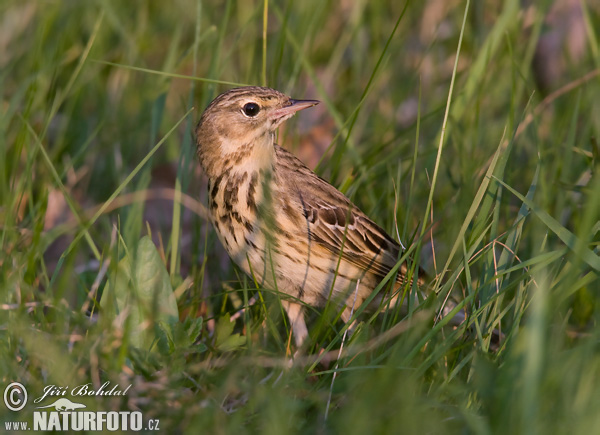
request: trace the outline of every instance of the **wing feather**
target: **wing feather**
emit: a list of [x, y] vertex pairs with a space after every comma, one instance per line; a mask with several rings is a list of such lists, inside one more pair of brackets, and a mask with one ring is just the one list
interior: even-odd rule
[[[281, 179], [291, 191], [289, 196], [297, 201], [296, 207], [301, 207], [308, 224], [308, 230], [312, 239], [334, 255], [341, 256], [342, 261], [346, 261], [364, 270], [369, 270], [375, 274], [384, 277], [396, 264], [402, 247], [381, 228], [370, 219], [346, 197], [334, 187], [311, 171], [297, 158], [275, 144], [276, 155]], [[403, 282], [406, 268], [402, 265], [397, 280]]]

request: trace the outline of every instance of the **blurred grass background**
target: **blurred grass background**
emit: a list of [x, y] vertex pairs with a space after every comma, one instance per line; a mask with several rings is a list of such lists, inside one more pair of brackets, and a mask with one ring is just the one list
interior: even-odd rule
[[[126, 397], [95, 397], [86, 402], [90, 410], [143, 410], [145, 418], [158, 418], [168, 431], [247, 432], [590, 433], [600, 432], [600, 360], [597, 304], [600, 296], [600, 144], [600, 55], [599, 50], [600, 6], [588, 0], [470, 2], [463, 26], [466, 2], [437, 0], [418, 2], [315, 1], [255, 2], [177, 0], [167, 5], [157, 2], [4, 0], [0, 6], [0, 385], [19, 380], [35, 396], [47, 385], [102, 384], [105, 380], [133, 387]], [[315, 363], [320, 347], [338, 348], [342, 326], [326, 314], [311, 313], [314, 345], [303, 363], [288, 369], [287, 329], [274, 295], [264, 289], [264, 299], [234, 324], [227, 320], [255, 291], [254, 285], [232, 266], [203, 215], [207, 187], [195, 158], [192, 129], [212, 97], [236, 84], [265, 84], [297, 98], [317, 98], [324, 103], [295, 117], [280, 131], [279, 141], [346, 194], [386, 230], [406, 241], [426, 227], [421, 258], [432, 277], [449, 268], [438, 288], [441, 300], [449, 290], [461, 296], [471, 316], [462, 328], [446, 329], [432, 321], [436, 301], [397, 325], [392, 312], [363, 320], [346, 356], [336, 363]], [[117, 271], [120, 258], [134, 253], [141, 236], [151, 234], [178, 300], [179, 323], [156, 331], [158, 343], [152, 352], [133, 346], [125, 327], [98, 314], [97, 297]], [[31, 407], [16, 415], [0, 405], [2, 421], [31, 418]], [[446, 105], [462, 30], [464, 34], [457, 63], [452, 103]], [[504, 333], [498, 350], [489, 351], [493, 327]], [[444, 113], [449, 108], [442, 152], [438, 156]], [[426, 212], [435, 172], [431, 213]]]

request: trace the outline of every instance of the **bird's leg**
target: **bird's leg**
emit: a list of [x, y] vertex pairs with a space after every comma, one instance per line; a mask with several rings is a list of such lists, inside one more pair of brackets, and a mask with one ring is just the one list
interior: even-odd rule
[[[350, 306], [346, 306], [344, 310], [341, 315], [343, 322], [347, 324], [350, 320], [353, 314], [353, 310]], [[348, 327], [347, 332], [348, 330], [348, 337], [352, 337], [357, 325], [357, 319], [355, 319]]]
[[[346, 307], [343, 312], [341, 316], [343, 321], [347, 324], [353, 316], [355, 308], [363, 303], [362, 297], [357, 301], [359, 286], [360, 288], [360, 278], [356, 284], [355, 290], [352, 295], [351, 294], [346, 303]], [[348, 326], [347, 332], [349, 337], [352, 337], [353, 334], [357, 325], [357, 318]], [[345, 333], [344, 338], [347, 337]], [[342, 344], [343, 347], [343, 341]]]
[[303, 308], [301, 304], [296, 303], [288, 301], [282, 301], [282, 305], [286, 312], [289, 319], [297, 348], [301, 348], [301, 347], [308, 336], [308, 332], [306, 324], [304, 317]]

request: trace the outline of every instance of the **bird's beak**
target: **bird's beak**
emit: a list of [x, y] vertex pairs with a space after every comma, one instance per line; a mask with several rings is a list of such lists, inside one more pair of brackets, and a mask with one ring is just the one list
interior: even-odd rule
[[296, 113], [296, 112], [319, 104], [319, 100], [301, 100], [289, 99], [290, 104], [284, 107], [275, 110], [272, 114], [272, 118], [277, 120], [282, 119], [286, 119], [290, 117]]
[[320, 103], [320, 101], [316, 100], [299, 100], [291, 99], [290, 101], [291, 105], [287, 107], [292, 108], [293, 112], [294, 112], [308, 108], [316, 105]]

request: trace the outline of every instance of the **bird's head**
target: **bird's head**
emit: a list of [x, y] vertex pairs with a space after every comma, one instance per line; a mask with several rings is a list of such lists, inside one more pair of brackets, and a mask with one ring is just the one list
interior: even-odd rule
[[291, 117], [298, 111], [319, 104], [318, 100], [296, 100], [278, 91], [269, 88], [252, 86], [236, 88], [220, 95], [212, 101], [204, 112], [196, 129], [196, 137], [200, 159], [206, 171], [214, 158], [223, 159], [234, 157], [242, 152], [252, 152], [253, 148], [266, 146], [272, 148], [275, 131], [283, 122]]

